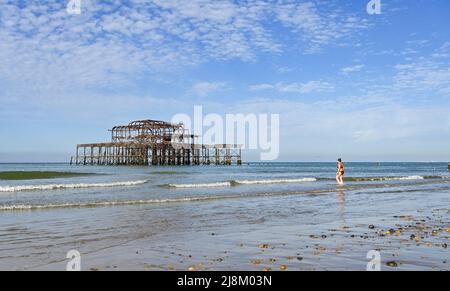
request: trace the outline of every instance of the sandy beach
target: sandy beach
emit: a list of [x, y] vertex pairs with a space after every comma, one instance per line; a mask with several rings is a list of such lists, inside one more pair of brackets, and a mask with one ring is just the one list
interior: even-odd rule
[[[66, 253], [72, 249], [80, 251], [83, 270], [295, 270], [366, 270], [368, 262], [367, 253], [372, 250], [381, 252], [381, 270], [449, 270], [450, 208], [450, 181], [441, 178], [440, 180], [404, 180], [388, 183], [349, 182], [342, 188], [328, 182], [317, 189], [310, 188], [306, 185], [291, 183], [291, 191], [268, 191], [266, 185], [256, 187], [266, 187], [266, 193], [252, 192], [245, 188], [247, 194], [239, 198], [225, 197], [195, 201], [160, 203], [145, 203], [133, 205], [77, 207], [0, 212], [1, 221], [0, 238], [0, 270], [65, 270], [67, 262]], [[61, 192], [53, 192], [53, 196], [63, 195]], [[209, 193], [220, 190], [208, 189]], [[112, 189], [101, 189], [110, 193]]]

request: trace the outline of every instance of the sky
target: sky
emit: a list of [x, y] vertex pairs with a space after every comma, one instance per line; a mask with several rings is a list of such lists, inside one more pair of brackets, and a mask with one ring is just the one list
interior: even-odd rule
[[[78, 143], [109, 141], [111, 126], [141, 119], [170, 120], [177, 113], [193, 114], [194, 105], [202, 105], [204, 113], [280, 114], [280, 161], [334, 161], [338, 156], [347, 161], [450, 161], [450, 0], [381, 0], [381, 14], [367, 14], [366, 6], [369, 0], [296, 0], [249, 0], [243, 1], [221, 0], [138, 0], [118, 1], [81, 0], [81, 14], [69, 14], [66, 10], [67, 1], [0, 0], [0, 162], [68, 161]], [[257, 153], [249, 152], [244, 160], [259, 160]]]

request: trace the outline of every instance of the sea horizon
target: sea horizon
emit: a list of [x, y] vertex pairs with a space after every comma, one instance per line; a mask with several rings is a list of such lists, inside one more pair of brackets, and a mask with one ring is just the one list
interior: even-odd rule
[[[367, 160], [350, 160], [346, 163], [450, 163], [450, 161], [445, 160], [439, 161], [414, 160], [396, 161], [381, 161], [375, 160], [371, 161]], [[264, 161], [252, 160], [254, 161], [248, 160], [250, 161], [243, 160], [243, 163], [261, 164], [270, 163], [336, 163], [336, 161], [278, 161]], [[43, 161], [41, 162], [0, 162], [0, 166], [2, 164], [69, 164], [70, 166], [70, 162], [47, 162]], [[166, 167], [164, 166], [152, 165], [142, 166], [143, 167]], [[108, 167], [120, 167], [124, 165], [111, 165]], [[200, 165], [201, 166], [209, 167], [214, 166], [218, 165]], [[186, 165], [184, 166], [189, 167], [194, 167], [199, 165]], [[91, 165], [83, 165], [87, 167]], [[233, 166], [238, 166], [237, 164]]]

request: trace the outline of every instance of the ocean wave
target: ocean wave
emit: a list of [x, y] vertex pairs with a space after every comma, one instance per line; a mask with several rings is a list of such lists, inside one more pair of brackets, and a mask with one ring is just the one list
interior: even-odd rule
[[300, 194], [321, 194], [329, 192], [328, 188], [323, 190], [301, 192], [279, 192], [257, 193], [238, 194], [226, 195], [205, 196], [187, 197], [167, 199], [136, 200], [110, 201], [97, 201], [81, 203], [42, 204], [20, 204], [0, 205], [0, 211], [11, 211], [44, 210], [70, 208], [94, 208], [103, 207], [126, 206], [146, 205], [155, 204], [181, 203], [192, 202], [203, 202], [216, 200], [220, 200], [244, 198], [269, 197], [278, 196], [286, 196]]
[[426, 178], [427, 177], [416, 175], [412, 175], [414, 176], [405, 176], [397, 177], [393, 176], [381, 177], [352, 177], [344, 178], [344, 181], [353, 182], [360, 182], [379, 181], [397, 181], [416, 180], [425, 180]]
[[148, 182], [148, 180], [141, 180], [137, 181], [114, 182], [108, 183], [90, 183], [68, 184], [58, 184], [36, 185], [30, 185], [8, 186], [0, 186], [0, 192], [8, 192], [31, 191], [43, 191], [63, 189], [89, 188], [96, 188], [117, 187], [132, 186], [144, 184]]
[[388, 178], [385, 180], [424, 180], [425, 178], [426, 177], [416, 175], [416, 176], [397, 177], [392, 178]]
[[218, 182], [210, 183], [192, 184], [168, 184], [167, 186], [170, 188], [204, 188], [223, 187], [227, 187], [232, 186], [232, 184], [229, 180], [228, 182]]
[[24, 204], [0, 205], [0, 211], [10, 211], [51, 209], [68, 208], [85, 208], [108, 207], [116, 206], [139, 205], [157, 204], [170, 203], [194, 202], [225, 199], [232, 199], [234, 198], [245, 197], [241, 195], [229, 195], [227, 196], [213, 196], [193, 197], [166, 199], [138, 200], [112, 201], [100, 201], [96, 202], [76, 203], [50, 204], [35, 204], [37, 205], [29, 204]]
[[314, 182], [318, 180], [315, 178], [297, 178], [295, 179], [277, 179], [257, 180], [234, 180], [234, 183], [239, 184], [247, 185], [266, 184], [275, 184], [294, 183]]
[[198, 184], [192, 183], [194, 184], [168, 184], [167, 186], [171, 188], [203, 188], [224, 187], [228, 187], [242, 185], [272, 184], [293, 183], [297, 183], [312, 182], [317, 181], [317, 178], [298, 178], [294, 179], [277, 179], [255, 180], [234, 180], [222, 182], [202, 183]]
[[[310, 190], [294, 191], [258, 192], [260, 193], [244, 193], [223, 195], [205, 196], [196, 196], [175, 198], [142, 200], [123, 200], [103, 201], [81, 202], [54, 204], [10, 204], [0, 205], [0, 211], [11, 211], [42, 210], [68, 208], [88, 208], [107, 207], [122, 206], [145, 205], [153, 204], [174, 203], [199, 202], [203, 202], [215, 200], [235, 199], [244, 198], [269, 197], [300, 195], [320, 195], [328, 193], [335, 193], [337, 189], [333, 187], [326, 187], [326, 188]], [[382, 182], [377, 184], [360, 184], [346, 185], [345, 188], [339, 188], [338, 191], [344, 189], [348, 191], [375, 189], [385, 189], [385, 186]], [[393, 190], [395, 191], [385, 190], [387, 193], [405, 193], [413, 191], [435, 191], [439, 189], [412, 189], [406, 188], [402, 190]], [[411, 184], [405, 183], [399, 186], [408, 186]], [[438, 190], [447, 190], [449, 187], [445, 187]], [[374, 194], [385, 193], [384, 192], [373, 192]]]

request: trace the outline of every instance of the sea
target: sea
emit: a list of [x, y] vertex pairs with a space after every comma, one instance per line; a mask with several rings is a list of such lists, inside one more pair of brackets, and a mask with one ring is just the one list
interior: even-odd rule
[[[84, 269], [158, 270], [195, 268], [209, 270], [260, 270], [263, 266], [277, 270], [277, 260], [286, 260], [285, 265], [292, 270], [365, 270], [367, 262], [366, 250], [386, 248], [389, 256], [397, 254], [401, 269], [408, 270], [434, 269], [447, 270], [448, 250], [443, 246], [448, 240], [450, 197], [450, 173], [446, 163], [382, 163], [364, 162], [346, 163], [345, 185], [339, 186], [335, 182], [336, 163], [269, 163], [257, 162], [234, 166], [197, 166], [137, 167], [77, 166], [59, 163], [13, 164], [0, 164], [0, 171], [47, 171], [89, 173], [94, 175], [38, 180], [0, 181], [0, 270], [63, 270], [66, 266], [66, 253], [74, 249], [80, 252], [84, 260]], [[423, 236], [424, 244], [419, 248], [416, 242], [407, 244], [411, 234], [423, 231], [428, 227], [412, 230], [403, 238], [406, 245], [402, 250], [399, 239], [390, 245], [379, 234], [391, 228], [398, 229], [406, 217], [410, 218], [409, 224], [418, 223], [430, 223], [429, 230], [439, 229], [440, 236], [432, 238], [427, 243], [428, 233]], [[273, 244], [272, 254], [261, 253], [260, 243]], [[367, 225], [374, 225], [377, 231], [369, 241], [361, 237], [372, 235]], [[349, 231], [355, 231], [362, 241], [353, 241]], [[309, 241], [316, 237], [324, 240], [319, 248], [320, 242]], [[336, 230], [333, 241], [329, 241], [331, 230]], [[318, 250], [323, 250], [321, 260], [316, 259]]]

